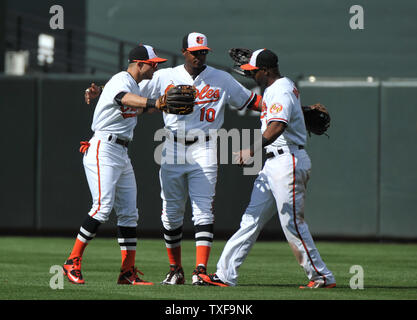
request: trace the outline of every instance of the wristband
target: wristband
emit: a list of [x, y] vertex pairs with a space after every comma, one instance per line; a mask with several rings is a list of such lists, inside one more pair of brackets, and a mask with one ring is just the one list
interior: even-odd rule
[[156, 108], [156, 100], [154, 99], [150, 99], [148, 98], [146, 102], [146, 106], [144, 106], [148, 109], [152, 108]]
[[146, 105], [144, 109], [143, 107], [143, 113], [149, 112], [147, 111], [152, 108], [156, 108], [156, 100], [154, 99], [150, 99], [148, 98], [146, 102]]
[[[270, 144], [270, 141], [262, 135], [261, 144], [262, 148]], [[251, 145], [250, 145], [249, 149], [250, 149], [252, 154], [256, 153], [255, 152], [255, 143]]]

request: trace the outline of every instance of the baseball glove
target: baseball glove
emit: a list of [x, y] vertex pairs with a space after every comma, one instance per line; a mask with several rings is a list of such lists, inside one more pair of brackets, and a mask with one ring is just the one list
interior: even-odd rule
[[330, 126], [330, 121], [331, 119], [328, 111], [326, 107], [320, 103], [316, 103], [316, 104], [309, 106], [303, 108], [304, 117], [307, 130], [311, 133], [318, 135], [323, 135], [327, 131]]
[[159, 103], [158, 109], [170, 114], [174, 114], [185, 115], [192, 113], [194, 109], [194, 102], [196, 95], [196, 90], [194, 86], [186, 85], [178, 85], [169, 89], [166, 94], [162, 96], [158, 99]]
[[247, 77], [251, 77], [252, 73], [249, 71], [244, 70], [240, 68], [241, 65], [249, 63], [251, 55], [252, 55], [252, 50], [245, 48], [232, 48], [230, 49], [229, 50], [229, 56], [231, 57], [234, 62], [234, 64], [232, 68], [235, 72], [239, 74]]

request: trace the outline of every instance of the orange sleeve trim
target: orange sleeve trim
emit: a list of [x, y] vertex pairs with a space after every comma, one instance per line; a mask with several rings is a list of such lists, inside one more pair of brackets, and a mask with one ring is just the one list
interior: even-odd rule
[[257, 111], [261, 112], [262, 110], [262, 96], [258, 95], [256, 95], [255, 100], [250, 107], [251, 110]]
[[254, 93], [251, 93], [250, 97], [249, 98], [242, 107], [237, 110], [241, 110], [249, 104], [249, 101], [250, 103], [254, 95]]

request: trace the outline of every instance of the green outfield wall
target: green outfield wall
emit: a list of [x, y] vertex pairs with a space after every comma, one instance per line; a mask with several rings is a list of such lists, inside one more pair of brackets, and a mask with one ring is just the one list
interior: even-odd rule
[[388, 236], [415, 237], [417, 228], [417, 171], [416, 167], [417, 151], [417, 81], [384, 81], [381, 86], [380, 131], [380, 146], [381, 150], [379, 183], [380, 193], [380, 234]]
[[378, 119], [379, 109], [379, 83], [370, 83], [362, 81], [319, 81], [312, 83], [303, 81], [299, 84], [302, 102], [306, 104], [312, 104], [320, 101], [331, 109], [331, 128], [328, 138], [324, 136], [312, 136], [309, 140], [307, 149], [312, 159], [312, 171], [306, 204], [307, 218], [310, 222], [311, 229], [318, 232], [336, 235], [345, 234], [368, 236], [377, 234], [378, 228], [378, 137], [379, 123]]
[[[328, 107], [332, 118], [328, 136], [312, 136], [308, 138], [307, 150], [312, 160], [312, 172], [308, 187], [305, 216], [313, 236], [324, 237], [417, 239], [417, 172], [415, 168], [417, 128], [417, 80], [396, 79], [384, 81], [334, 79], [318, 79], [314, 82], [303, 80], [298, 83], [303, 104], [311, 104], [319, 101]], [[82, 156], [78, 150], [80, 141], [89, 139], [92, 134], [90, 129], [94, 108], [85, 104], [83, 98], [84, 90], [91, 81], [104, 84], [107, 79], [88, 76], [66, 76], [49, 75], [41, 77], [0, 77], [0, 100], [3, 128], [1, 136], [1, 208], [0, 231], [12, 233], [22, 231], [76, 233], [91, 205], [91, 199], [82, 164]], [[160, 114], [147, 114], [139, 117], [134, 139], [129, 148], [138, 184], [139, 236], [159, 236], [161, 232], [161, 207], [158, 165], [154, 160], [154, 150], [162, 142], [154, 140], [154, 132], [164, 125]], [[248, 204], [255, 175], [244, 176], [241, 168], [231, 164], [221, 164], [219, 168], [217, 191], [214, 206], [216, 220], [215, 229], [218, 235], [229, 236], [238, 228], [241, 216]], [[260, 127], [259, 117], [249, 112], [239, 113], [227, 106], [224, 128], [228, 130], [235, 128], [255, 130]], [[260, 236], [282, 238], [282, 232], [277, 218], [273, 218]], [[193, 230], [189, 203], [185, 220], [185, 234], [191, 235]], [[114, 232], [115, 218], [113, 214], [109, 222], [101, 227], [104, 233]], [[231, 142], [227, 149], [231, 156]]]

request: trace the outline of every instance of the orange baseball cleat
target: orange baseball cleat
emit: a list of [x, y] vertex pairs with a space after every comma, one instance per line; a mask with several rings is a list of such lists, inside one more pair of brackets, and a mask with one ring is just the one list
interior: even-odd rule
[[332, 288], [336, 287], [336, 283], [326, 284], [325, 283], [323, 280], [318, 280], [314, 281], [310, 281], [307, 285], [298, 287], [301, 289], [310, 288], [308, 289], [325, 288]]
[[220, 280], [216, 274], [215, 273], [213, 274], [207, 274], [209, 275], [203, 274], [199, 274], [198, 276], [205, 284], [210, 285], [218, 286], [223, 287], [229, 287], [229, 285]]
[[67, 277], [70, 282], [76, 284], [84, 284], [85, 282], [82, 275], [81, 270], [81, 262], [82, 258], [80, 257], [74, 257], [74, 258], [66, 260], [62, 268], [63, 268], [63, 272]]

